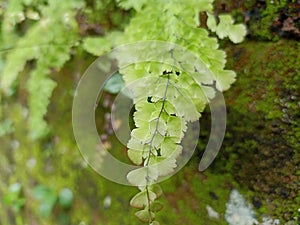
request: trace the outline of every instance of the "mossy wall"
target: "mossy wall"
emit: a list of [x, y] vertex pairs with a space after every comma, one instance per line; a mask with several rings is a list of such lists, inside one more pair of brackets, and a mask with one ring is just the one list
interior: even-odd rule
[[228, 110], [228, 133], [224, 145], [224, 156], [222, 160], [226, 159], [226, 166], [240, 183], [245, 185], [256, 193], [254, 200], [258, 209], [262, 207], [259, 202], [268, 201], [267, 211], [277, 217], [287, 220], [299, 215], [298, 209], [300, 204], [299, 185], [300, 141], [299, 143], [300, 103], [299, 99], [300, 73], [299, 41], [282, 40], [273, 43], [248, 41], [237, 47], [228, 47], [230, 61], [229, 66], [234, 68], [239, 74], [237, 81], [232, 89], [226, 95]]

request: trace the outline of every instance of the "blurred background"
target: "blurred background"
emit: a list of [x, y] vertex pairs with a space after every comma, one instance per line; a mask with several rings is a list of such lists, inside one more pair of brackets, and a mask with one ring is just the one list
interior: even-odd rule
[[[65, 0], [0, 0], [1, 29], [0, 46], [0, 77], [1, 87], [0, 102], [0, 225], [55, 225], [126, 225], [143, 224], [134, 216], [135, 210], [129, 206], [130, 198], [139, 191], [133, 187], [128, 187], [113, 183], [101, 177], [84, 162], [73, 138], [71, 119], [72, 102], [76, 86], [82, 74], [97, 57], [85, 43], [86, 38], [104, 36], [111, 31], [123, 31], [135, 13], [135, 9], [124, 9], [117, 0]], [[227, 106], [227, 133], [220, 153], [209, 169], [200, 173], [197, 169], [210, 132], [210, 114], [208, 108], [201, 119], [201, 132], [197, 149], [193, 157], [184, 169], [161, 185], [164, 192], [162, 199], [164, 208], [157, 216], [161, 224], [210, 225], [278, 224], [299, 225], [300, 203], [299, 183], [300, 167], [300, 92], [300, 1], [253, 0], [229, 1], [215, 0], [215, 13], [230, 13], [236, 21], [247, 24], [248, 34], [243, 43], [235, 45], [227, 40], [220, 41], [221, 48], [227, 52], [227, 68], [236, 70], [237, 80], [225, 94]], [[114, 154], [120, 157], [126, 156], [126, 147], [119, 145], [112, 133], [108, 115], [119, 84], [117, 80], [108, 86], [98, 105], [95, 115], [99, 132], [106, 133], [102, 138]]]

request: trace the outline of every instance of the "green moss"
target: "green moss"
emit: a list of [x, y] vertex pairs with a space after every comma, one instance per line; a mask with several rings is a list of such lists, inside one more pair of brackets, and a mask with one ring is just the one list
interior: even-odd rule
[[[164, 211], [160, 216], [160, 221], [164, 221], [167, 224], [185, 224], [189, 225], [198, 224], [227, 224], [224, 219], [226, 203], [229, 197], [230, 191], [234, 188], [240, 189], [238, 185], [230, 174], [217, 173], [212, 170], [208, 170], [202, 173], [196, 170], [200, 159], [195, 155], [190, 163], [181, 171], [170, 179], [162, 183], [162, 188], [164, 191], [164, 195], [168, 202], [164, 205], [168, 206], [162, 210]], [[219, 214], [219, 219], [211, 218], [208, 215], [206, 207], [209, 205]]]
[[232, 47], [228, 50], [230, 62], [228, 67], [235, 68], [238, 74], [237, 81], [232, 89], [226, 95], [228, 110], [228, 134], [224, 142], [225, 148], [224, 156], [227, 160], [223, 165], [235, 178], [240, 184], [252, 189], [260, 203], [268, 201], [265, 206], [257, 207], [260, 211], [274, 216], [284, 221], [290, 220], [299, 214], [298, 182], [299, 148], [299, 130], [298, 125], [300, 121], [299, 108], [299, 73], [300, 69], [299, 60], [299, 43], [292, 41], [280, 41], [275, 43], [247, 42], [237, 47]]

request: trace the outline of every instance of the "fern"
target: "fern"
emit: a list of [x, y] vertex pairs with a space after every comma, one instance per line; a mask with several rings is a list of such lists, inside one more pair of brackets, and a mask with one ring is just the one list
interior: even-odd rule
[[[116, 0], [120, 7], [136, 12], [123, 32], [116, 31], [108, 32], [104, 37], [86, 37], [83, 41], [82, 47], [88, 52], [94, 55], [100, 55], [119, 45], [124, 44], [155, 40], [150, 48], [147, 44], [141, 48], [136, 57], [145, 59], [161, 55], [162, 61], [146, 61], [126, 66], [126, 56], [118, 58], [120, 70], [126, 85], [134, 83], [133, 87], [135, 110], [134, 117], [135, 127], [127, 144], [129, 157], [133, 163], [142, 167], [128, 173], [127, 178], [130, 183], [138, 187], [140, 192], [132, 198], [130, 204], [140, 210], [135, 213], [141, 221], [154, 225], [160, 224], [155, 219], [155, 214], [163, 208], [158, 200], [162, 193], [162, 189], [156, 183], [172, 174], [178, 168], [179, 162], [178, 158], [183, 152], [182, 141], [186, 134], [190, 123], [197, 121], [208, 102], [215, 96], [214, 84], [218, 91], [226, 91], [235, 80], [235, 72], [225, 69], [226, 57], [225, 51], [219, 50], [218, 39], [210, 32], [215, 32], [218, 37], [222, 39], [227, 37], [235, 43], [241, 42], [246, 34], [246, 28], [240, 24], [236, 25], [231, 17], [227, 15], [220, 15], [217, 20], [213, 14], [213, 0], [166, 1], [154, 0]], [[57, 84], [49, 77], [54, 71], [59, 71], [70, 58], [70, 49], [80, 44], [80, 31], [75, 18], [77, 10], [84, 8], [84, 0], [75, 1], [71, 0], [62, 1], [56, 0], [46, 1], [10, 0], [3, 16], [2, 28], [1, 47], [11, 51], [4, 51], [5, 65], [1, 73], [1, 91], [8, 96], [13, 95], [18, 84], [18, 77], [29, 62], [34, 62], [27, 66], [30, 70], [27, 86], [29, 94], [29, 125], [31, 137], [35, 139], [45, 136], [48, 131], [48, 126], [44, 120], [53, 90]], [[208, 17], [206, 25], [199, 22], [199, 12], [205, 12]], [[25, 23], [30, 24], [24, 33], [17, 28]], [[167, 43], [172, 47], [167, 51], [160, 47], [160, 43]], [[103, 4], [99, 2], [98, 8], [103, 10]]]
[[[159, 224], [155, 219], [155, 213], [163, 207], [157, 207], [157, 200], [161, 194], [156, 193], [157, 187], [156, 183], [162, 177], [171, 175], [177, 166], [177, 158], [182, 152], [181, 142], [187, 129], [187, 123], [198, 120], [208, 101], [214, 97], [215, 91], [211, 86], [216, 82], [217, 91], [226, 91], [235, 80], [235, 72], [225, 69], [226, 55], [224, 51], [218, 49], [218, 40], [210, 35], [209, 31], [202, 27], [198, 18], [199, 12], [207, 12], [208, 20], [206, 26], [220, 38], [228, 37], [235, 43], [241, 42], [246, 33], [246, 28], [242, 24], [235, 25], [232, 18], [228, 15], [220, 15], [218, 25], [213, 14], [212, 0], [172, 1], [160, 1], [156, 0], [140, 1], [124, 0], [119, 3], [124, 9], [134, 8], [136, 13], [123, 33], [113, 38], [104, 37], [85, 40], [85, 49], [92, 53], [102, 53], [119, 44], [150, 40], [167, 41], [182, 47], [194, 54], [194, 58], [182, 51], [170, 51], [167, 57], [172, 58], [174, 62], [167, 61], [176, 65], [175, 67], [165, 63], [145, 62], [132, 64], [124, 68], [122, 66], [122, 56], [118, 59], [121, 74], [127, 85], [134, 83], [133, 91], [135, 108], [134, 119], [136, 128], [132, 130], [130, 139], [127, 145], [128, 149], [128, 155], [132, 162], [143, 167], [130, 172], [127, 177], [130, 183], [139, 187], [140, 192], [130, 200], [132, 206], [141, 210], [135, 214], [140, 220], [149, 224]], [[129, 52], [143, 58], [147, 55], [158, 55], [167, 53], [159, 51], [159, 46], [152, 48], [147, 47], [140, 49], [139, 53]], [[201, 63], [194, 65], [198, 57]]]
[[[79, 39], [77, 25], [75, 19], [75, 9], [83, 6], [83, 1], [78, 1], [75, 3], [71, 0], [63, 2], [57, 0], [50, 1], [48, 5], [40, 5], [40, 20], [30, 27], [22, 38], [19, 38], [17, 34], [13, 32], [9, 25], [13, 22], [14, 26], [18, 21], [16, 19], [17, 15], [24, 15], [25, 21], [25, 10], [21, 1], [13, 1], [9, 2], [2, 28], [3, 39], [7, 38], [7, 31], [12, 35], [17, 42], [15, 46], [6, 54], [6, 63], [1, 75], [1, 88], [5, 95], [9, 95], [13, 94], [18, 81], [18, 77], [20, 73], [24, 68], [27, 62], [34, 60], [36, 62], [33, 68], [28, 81], [29, 101], [29, 108], [30, 114], [29, 122], [30, 136], [34, 139], [42, 137], [46, 135], [48, 131], [48, 127], [44, 119], [52, 92], [56, 85], [56, 83], [48, 77], [52, 70], [58, 70], [62, 68], [65, 63], [70, 59], [70, 50], [76, 43]], [[14, 8], [15, 4], [20, 4], [21, 6]], [[10, 45], [9, 40], [6, 40], [6, 45]]]

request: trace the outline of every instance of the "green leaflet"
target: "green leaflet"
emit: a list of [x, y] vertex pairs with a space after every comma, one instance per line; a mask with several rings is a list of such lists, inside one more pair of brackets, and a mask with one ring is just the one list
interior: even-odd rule
[[172, 116], [171, 115], [168, 119], [167, 124], [167, 137], [172, 137], [179, 138], [180, 140], [182, 139], [187, 128], [186, 126], [186, 122], [183, 118]]
[[144, 209], [135, 213], [136, 217], [140, 219], [143, 222], [147, 222], [151, 221], [155, 219], [155, 214], [152, 212], [150, 212], [150, 216], [148, 210], [149, 209]]
[[155, 119], [151, 121], [150, 122], [149, 126], [150, 134], [156, 134], [156, 132], [162, 136], [164, 136], [166, 133], [167, 129], [167, 125], [165, 121], [162, 120], [164, 119], [159, 118], [161, 119]]
[[171, 157], [176, 159], [182, 152], [182, 146], [176, 143], [181, 141], [181, 138], [179, 141], [179, 139], [175, 137], [166, 137], [162, 143], [160, 147], [160, 150], [161, 156], [166, 157]]
[[118, 37], [122, 35], [121, 33], [117, 31], [114, 31], [109, 33], [104, 37], [88, 37], [84, 39], [83, 44], [83, 49], [92, 54], [98, 56], [106, 53], [110, 51], [113, 46], [117, 43], [118, 43]]
[[33, 140], [45, 136], [48, 132], [48, 128], [47, 124], [44, 120], [44, 116], [47, 111], [47, 107], [50, 102], [50, 98], [53, 90], [56, 86], [56, 83], [50, 79], [44, 76], [40, 76], [40, 72], [44, 72], [46, 71], [36, 70], [31, 74], [31, 77], [28, 83], [28, 88], [30, 96], [29, 97], [29, 105], [30, 113], [29, 122], [30, 136]]
[[[158, 172], [155, 168], [151, 168], [147, 169], [146, 167], [141, 167], [141, 168], [134, 170], [128, 173], [127, 178], [129, 182], [135, 186], [143, 187], [150, 183], [151, 183], [157, 180], [158, 176]], [[146, 178], [148, 175], [148, 179], [149, 181], [148, 183]], [[148, 169], [148, 173], [147, 171]]]
[[[150, 157], [149, 162], [149, 169], [151, 169], [151, 171], [155, 171], [155, 173], [159, 176], [165, 176], [171, 174], [177, 166], [176, 163], [176, 159], [171, 157], [168, 155], [167, 157], [155, 156]], [[144, 165], [145, 167], [146, 165], [146, 161]]]
[[[129, 158], [134, 164], [139, 165], [143, 163], [143, 159], [146, 158], [147, 154], [146, 152], [141, 150], [137, 150], [129, 148], [127, 152]], [[142, 150], [144, 147], [145, 146], [141, 146]]]
[[130, 202], [130, 205], [133, 207], [140, 209], [142, 209], [148, 205], [148, 196], [149, 193], [149, 197], [150, 201], [154, 201], [157, 197], [155, 193], [151, 191], [148, 191], [148, 194], [146, 190], [140, 192], [133, 197]]
[[163, 208], [163, 204], [157, 201], [156, 201], [152, 203], [151, 203], [150, 207], [151, 211], [156, 213], [157, 212], [161, 211]]
[[247, 31], [245, 26], [242, 24], [234, 24], [234, 22], [233, 18], [229, 15], [220, 15], [219, 18], [220, 22], [217, 25], [216, 20], [212, 14], [208, 13], [207, 12], [208, 18], [207, 25], [211, 31], [216, 32], [219, 38], [224, 39], [222, 38], [228, 37], [234, 43], [238, 43], [242, 42], [245, 36]]
[[215, 18], [213, 14], [209, 13], [207, 13], [208, 18], [207, 19], [207, 25], [209, 29], [213, 32], [216, 32], [217, 28], [217, 23]]
[[109, 39], [107, 38], [89, 37], [85, 39], [83, 43], [83, 48], [88, 52], [96, 56], [101, 55], [107, 52], [111, 49], [111, 43]]
[[161, 188], [160, 185], [156, 184], [152, 185], [149, 187], [149, 191], [150, 190], [156, 194], [157, 198], [161, 197], [163, 193]]

